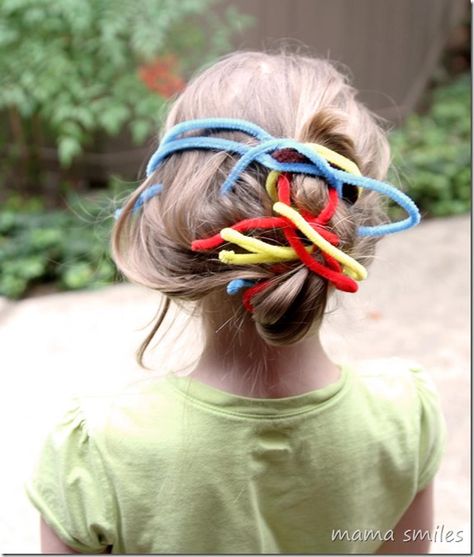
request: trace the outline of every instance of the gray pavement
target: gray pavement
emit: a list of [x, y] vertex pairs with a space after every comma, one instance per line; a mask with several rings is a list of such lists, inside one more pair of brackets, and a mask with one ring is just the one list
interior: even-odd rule
[[[447, 451], [437, 479], [435, 519], [438, 535], [431, 552], [458, 554], [468, 552], [470, 544], [470, 483], [469, 478], [470, 432], [469, 232], [469, 216], [427, 221], [413, 230], [383, 239], [368, 278], [356, 296], [338, 295], [323, 328], [323, 339], [329, 352], [337, 362], [396, 355], [415, 359], [430, 370], [441, 394], [449, 432]], [[74, 393], [106, 391], [145, 374], [134, 362], [134, 353], [161, 301], [160, 295], [132, 285], [117, 285], [99, 291], [48, 295], [16, 302], [0, 301], [0, 360], [2, 372], [2, 409], [6, 443], [3, 461], [3, 498], [0, 539], [2, 552], [34, 553], [39, 551], [37, 513], [27, 500], [22, 487], [43, 437], [53, 419], [58, 415], [67, 396]], [[154, 373], [190, 367], [198, 354], [200, 343], [197, 325], [181, 312], [175, 311], [170, 320], [171, 331], [157, 345], [149, 361]], [[462, 531], [463, 541], [455, 543], [441, 539], [441, 525], [445, 530]]]

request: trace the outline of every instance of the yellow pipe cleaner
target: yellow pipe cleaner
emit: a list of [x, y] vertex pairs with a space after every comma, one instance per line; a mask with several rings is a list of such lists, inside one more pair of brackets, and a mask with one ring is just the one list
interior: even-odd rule
[[322, 145], [313, 143], [305, 143], [318, 154], [324, 158], [329, 162], [337, 166], [346, 172], [360, 176], [362, 175], [357, 165], [353, 161], [334, 151]]
[[[225, 240], [235, 244], [250, 252], [247, 254], [236, 254], [234, 251], [224, 250], [219, 251], [219, 258], [223, 263], [230, 264], [251, 264], [274, 263], [296, 260], [298, 256], [292, 247], [276, 246], [258, 239], [246, 236], [235, 230], [230, 228], [223, 228], [220, 233], [221, 237]], [[314, 248], [313, 246], [307, 246], [308, 253], [312, 252]]]
[[[347, 275], [356, 280], [364, 280], [367, 276], [367, 270], [353, 258], [331, 244], [309, 225], [305, 219], [294, 209], [278, 201], [278, 197], [276, 189], [277, 182], [280, 172], [272, 170], [268, 175], [265, 186], [268, 194], [274, 202], [273, 211], [287, 218], [315, 245], [342, 264]], [[255, 238], [246, 236], [231, 228], [223, 228], [220, 233], [221, 237], [225, 240], [233, 243], [250, 252], [245, 254], [238, 254], [230, 250], [220, 250], [219, 258], [223, 263], [236, 265], [275, 263], [296, 260], [298, 256], [292, 247], [276, 246]], [[336, 152], [318, 144], [307, 143], [316, 153], [323, 157], [329, 162], [350, 173], [361, 176], [361, 172], [354, 162]], [[314, 245], [305, 248], [310, 254], [314, 249]]]
[[[337, 166], [341, 169], [347, 172], [361, 177], [362, 175], [358, 167], [354, 162], [340, 154], [322, 145], [314, 143], [304, 143], [314, 150], [318, 154], [324, 158], [329, 162]], [[276, 186], [280, 172], [273, 170], [268, 175], [266, 183], [266, 189], [269, 196], [274, 202], [278, 201]], [[359, 195], [361, 194], [363, 188], [358, 187]]]
[[341, 263], [345, 268], [346, 274], [359, 281], [367, 278], [367, 269], [353, 258], [331, 244], [326, 240], [315, 230], [305, 220], [296, 210], [281, 202], [278, 202], [273, 205], [273, 210], [277, 213], [284, 216], [293, 222], [298, 229], [312, 242], [316, 245], [323, 251]]

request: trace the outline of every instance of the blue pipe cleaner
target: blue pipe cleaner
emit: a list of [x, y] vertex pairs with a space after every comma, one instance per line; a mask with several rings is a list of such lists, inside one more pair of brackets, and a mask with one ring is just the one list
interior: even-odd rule
[[226, 290], [229, 295], [233, 295], [237, 294], [240, 290], [249, 288], [255, 284], [256, 280], [238, 279], [234, 279], [227, 284]]
[[[142, 192], [137, 199], [132, 210], [132, 213], [137, 213], [142, 206], [150, 199], [161, 192], [163, 188], [162, 184], [152, 184]], [[119, 208], [115, 211], [114, 215], [115, 221], [119, 218], [123, 210], [123, 209]]]
[[[250, 165], [256, 162], [271, 170], [282, 172], [298, 173], [321, 177], [332, 187], [336, 189], [338, 196], [342, 197], [342, 184], [349, 184], [386, 195], [406, 211], [408, 218], [397, 222], [374, 226], [362, 226], [358, 228], [358, 235], [377, 237], [405, 230], [420, 223], [420, 214], [414, 202], [405, 194], [390, 184], [367, 177], [357, 176], [331, 166], [328, 162], [309, 147], [294, 140], [274, 137], [255, 124], [244, 120], [220, 118], [210, 118], [187, 121], [176, 125], [164, 136], [160, 145], [148, 162], [146, 172], [149, 177], [168, 156], [176, 152], [199, 149], [230, 152], [241, 156], [220, 188], [222, 195], [228, 194], [235, 186], [242, 173]], [[268, 154], [283, 148], [294, 149], [308, 159], [311, 163], [281, 163]], [[260, 141], [257, 145], [250, 145], [235, 141], [216, 137], [209, 137], [208, 134], [216, 131], [235, 131], [243, 133]], [[134, 210], [138, 209], [150, 198], [162, 190], [161, 184], [155, 184], [144, 191], [137, 201]], [[198, 131], [207, 135], [180, 137], [185, 133], [193, 132]]]

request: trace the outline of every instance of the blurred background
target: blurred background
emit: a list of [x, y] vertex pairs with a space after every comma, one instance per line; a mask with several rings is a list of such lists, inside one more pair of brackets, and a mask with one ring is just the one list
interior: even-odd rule
[[[4, 481], [7, 497], [0, 536], [3, 551], [24, 553], [38, 551], [37, 517], [21, 488], [43, 434], [69, 393], [105, 389], [145, 373], [134, 364], [134, 352], [161, 301], [158, 294], [122, 283], [109, 256], [109, 237], [115, 210], [144, 177], [144, 164], [156, 145], [157, 132], [168, 105], [195, 70], [230, 50], [288, 48], [346, 64], [363, 102], [385, 119], [393, 152], [393, 167], [388, 180], [405, 190], [419, 206], [425, 222], [415, 229], [383, 243], [371, 277], [356, 300], [341, 301], [339, 311], [329, 317], [324, 332], [327, 348], [336, 359], [361, 359], [374, 356], [407, 355], [429, 367], [442, 394], [450, 438], [440, 476], [436, 523], [464, 534], [461, 544], [435, 539], [432, 552], [453, 553], [467, 552], [470, 546], [469, 473], [469, 217], [471, 189], [471, 12], [469, 0], [186, 0], [0, 0], [0, 343], [4, 385], [2, 409], [9, 448]], [[170, 334], [160, 342], [149, 366], [160, 372], [166, 366], [185, 369], [200, 350], [195, 324], [177, 310], [169, 319]]]
[[0, 265], [0, 295], [13, 299], [52, 291], [98, 287], [118, 279], [107, 253], [113, 206], [143, 178], [143, 164], [155, 147], [156, 132], [169, 102], [196, 68], [231, 49], [277, 48], [282, 45], [345, 63], [352, 75], [362, 101], [388, 121], [394, 153], [394, 181], [406, 188], [426, 216], [444, 216], [463, 213], [469, 210], [470, 186], [470, 77], [470, 17], [468, 0], [291, 0], [228, 1], [194, 0], [181, 3], [159, 0], [3, 0], [0, 4]]

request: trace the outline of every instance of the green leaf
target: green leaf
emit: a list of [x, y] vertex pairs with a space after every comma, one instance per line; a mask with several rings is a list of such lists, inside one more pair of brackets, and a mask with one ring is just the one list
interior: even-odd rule
[[80, 142], [76, 138], [72, 137], [60, 137], [58, 141], [58, 151], [59, 159], [62, 165], [67, 167], [72, 163], [73, 159], [81, 153], [82, 149]]
[[107, 133], [111, 135], [116, 135], [120, 131], [129, 115], [129, 111], [127, 107], [119, 104], [113, 105], [106, 108], [98, 115], [98, 120]]
[[27, 288], [28, 282], [26, 279], [13, 275], [8, 275], [2, 274], [0, 277], [0, 295], [2, 295], [14, 299], [18, 298], [24, 293]]
[[140, 144], [144, 142], [151, 134], [153, 127], [153, 121], [149, 120], [140, 119], [133, 122], [131, 126], [132, 139], [135, 144]]
[[68, 288], [73, 290], [86, 287], [91, 281], [94, 275], [94, 272], [90, 264], [86, 262], [79, 262], [67, 267], [61, 278], [62, 284]]

